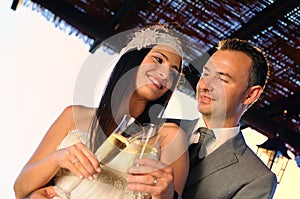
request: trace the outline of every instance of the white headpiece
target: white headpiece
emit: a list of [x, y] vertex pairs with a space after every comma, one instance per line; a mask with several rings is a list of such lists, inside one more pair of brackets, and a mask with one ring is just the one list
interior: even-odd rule
[[128, 44], [127, 46], [122, 49], [120, 53], [123, 54], [128, 51], [131, 50], [135, 49], [139, 50], [153, 44], [166, 45], [171, 47], [181, 56], [183, 56], [183, 51], [181, 45], [181, 43], [177, 37], [171, 35], [171, 33], [168, 29], [161, 26], [151, 26], [151, 27], [144, 29], [139, 30], [135, 32], [132, 39]]

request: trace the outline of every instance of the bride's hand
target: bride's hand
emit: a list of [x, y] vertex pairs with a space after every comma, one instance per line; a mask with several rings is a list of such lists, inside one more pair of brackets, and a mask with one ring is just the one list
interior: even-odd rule
[[75, 144], [57, 151], [57, 160], [58, 164], [61, 168], [65, 168], [71, 171], [72, 173], [80, 178], [86, 178], [91, 180], [91, 179], [95, 178], [100, 171], [101, 171], [99, 162], [98, 161], [96, 157], [83, 143], [80, 142]]
[[134, 191], [147, 193], [150, 194], [152, 199], [173, 199], [174, 189], [173, 168], [159, 161], [153, 159], [149, 159], [143, 158], [145, 159], [137, 159], [136, 162], [138, 165], [137, 167], [133, 167], [128, 170], [128, 174], [132, 174], [127, 177], [127, 183], [128, 181], [127, 189]]

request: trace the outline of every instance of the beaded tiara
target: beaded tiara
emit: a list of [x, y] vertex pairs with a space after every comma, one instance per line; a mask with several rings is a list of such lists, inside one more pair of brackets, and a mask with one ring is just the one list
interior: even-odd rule
[[157, 44], [161, 45], [165, 45], [169, 46], [175, 50], [180, 56], [183, 56], [183, 52], [179, 38], [172, 36], [172, 34], [168, 28], [156, 25], [158, 26], [153, 26], [143, 29], [141, 29], [135, 32], [132, 37], [131, 41], [121, 50], [121, 54], [125, 54], [124, 53], [134, 49], [140, 50], [143, 48], [150, 47], [148, 46]]

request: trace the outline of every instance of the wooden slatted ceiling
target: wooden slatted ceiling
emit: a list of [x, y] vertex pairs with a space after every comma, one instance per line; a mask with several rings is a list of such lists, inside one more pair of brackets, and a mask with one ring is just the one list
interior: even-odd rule
[[[176, 22], [180, 26], [178, 30], [186, 35], [184, 43], [188, 43], [187, 48], [188, 59], [196, 62], [207, 52], [213, 52], [218, 40], [230, 37], [237, 37], [249, 40], [265, 52], [270, 63], [271, 75], [269, 83], [262, 96], [250, 111], [243, 116], [244, 127], [249, 126], [272, 138], [280, 131], [285, 142], [291, 145], [300, 153], [300, 106], [299, 101], [300, 93], [300, 64], [299, 51], [300, 35], [299, 31], [300, 19], [300, 1], [294, 0], [261, 0], [245, 1], [232, 0], [214, 1], [208, 0], [204, 1], [190, 0], [112, 0], [31, 0], [46, 8], [68, 23], [77, 28], [96, 42], [100, 42], [108, 37], [125, 30], [154, 24], [158, 22], [165, 23]], [[185, 69], [186, 75], [194, 85], [197, 80], [197, 74], [189, 64]], [[186, 93], [193, 95], [192, 87], [182, 88]], [[285, 108], [289, 111], [283, 118], [282, 113]], [[24, 0], [27, 4], [30, 0]], [[173, 23], [169, 26], [177, 26]], [[109, 45], [114, 49], [113, 44]]]

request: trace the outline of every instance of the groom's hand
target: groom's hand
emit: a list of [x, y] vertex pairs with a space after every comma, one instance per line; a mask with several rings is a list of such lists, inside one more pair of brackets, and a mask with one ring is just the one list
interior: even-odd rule
[[173, 168], [159, 161], [153, 159], [149, 159], [143, 158], [145, 159], [137, 159], [136, 162], [138, 166], [133, 167], [128, 170], [129, 175], [127, 178], [128, 186], [127, 184], [127, 189], [134, 191], [142, 192], [147, 193], [151, 195], [152, 199], [172, 199], [174, 192], [174, 185]]
[[58, 196], [53, 186], [49, 186], [47, 187], [41, 188], [32, 192], [29, 198], [30, 199], [52, 199], [54, 196]]

